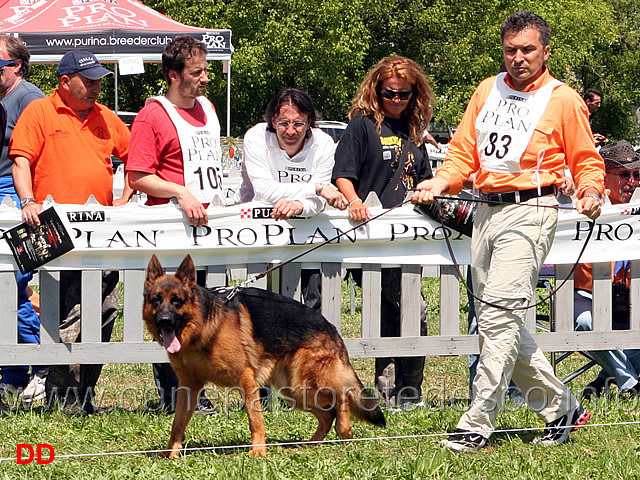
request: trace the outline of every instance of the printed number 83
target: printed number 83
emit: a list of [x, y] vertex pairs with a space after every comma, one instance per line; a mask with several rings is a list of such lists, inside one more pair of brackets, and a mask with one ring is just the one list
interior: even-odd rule
[[510, 144], [512, 139], [510, 135], [504, 135], [500, 138], [500, 142], [502, 142], [502, 145], [497, 145], [498, 138], [498, 134], [496, 132], [492, 132], [489, 136], [489, 144], [485, 148], [484, 152], [486, 156], [490, 156], [495, 155], [496, 158], [501, 159], [505, 157], [509, 150], [508, 147]]

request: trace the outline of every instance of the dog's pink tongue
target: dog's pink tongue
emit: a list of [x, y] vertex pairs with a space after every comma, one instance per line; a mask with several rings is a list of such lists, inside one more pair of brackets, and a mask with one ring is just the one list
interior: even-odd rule
[[163, 330], [162, 333], [164, 345], [166, 349], [169, 353], [174, 353], [178, 352], [181, 348], [180, 342], [177, 338], [173, 330]]

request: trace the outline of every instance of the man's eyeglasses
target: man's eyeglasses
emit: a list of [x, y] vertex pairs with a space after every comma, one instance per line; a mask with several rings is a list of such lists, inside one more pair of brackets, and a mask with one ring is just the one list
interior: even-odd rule
[[634, 171], [632, 172], [628, 171], [624, 171], [619, 173], [613, 172], [607, 172], [607, 175], [611, 174], [617, 176], [625, 182], [630, 180], [632, 175], [633, 175], [633, 177], [634, 181], [639, 182], [640, 180], [640, 171]]
[[387, 89], [381, 89], [380, 92], [381, 96], [387, 99], [393, 99], [397, 96], [401, 101], [409, 100], [412, 96], [412, 91], [397, 90]]
[[292, 125], [294, 129], [299, 130], [304, 128], [307, 124], [306, 122], [298, 121], [293, 122], [289, 121], [280, 121], [276, 123], [277, 127], [282, 130], [286, 130], [288, 129], [290, 125]]

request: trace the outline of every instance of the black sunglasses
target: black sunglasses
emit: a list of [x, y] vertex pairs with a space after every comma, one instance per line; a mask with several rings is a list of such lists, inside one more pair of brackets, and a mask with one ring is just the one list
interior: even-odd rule
[[401, 101], [409, 100], [412, 96], [412, 91], [397, 90], [387, 89], [381, 89], [380, 92], [381, 96], [388, 99], [392, 99], [397, 96]]
[[1, 76], [4, 72], [4, 68], [6, 67], [10, 67], [15, 66], [15, 62], [12, 60], [11, 59], [10, 63], [6, 64], [4, 67], [0, 68], [0, 74]]
[[607, 172], [607, 174], [611, 174], [612, 175], [617, 176], [623, 180], [624, 181], [628, 181], [632, 178], [630, 177], [633, 176], [634, 181], [640, 181], [640, 172], [636, 170], [637, 171], [629, 172], [631, 171], [626, 171], [618, 173], [612, 172]]

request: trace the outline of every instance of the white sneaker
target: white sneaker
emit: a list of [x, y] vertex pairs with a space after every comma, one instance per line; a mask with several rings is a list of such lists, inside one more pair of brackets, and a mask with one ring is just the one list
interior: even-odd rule
[[425, 404], [424, 401], [414, 402], [410, 401], [406, 401], [394, 408], [390, 408], [387, 410], [391, 413], [411, 412], [421, 408], [425, 408]]
[[559, 418], [547, 424], [542, 437], [536, 438], [533, 443], [545, 446], [559, 445], [565, 443], [569, 437], [569, 433], [575, 431], [587, 423], [590, 418], [590, 413], [579, 404], [574, 408]]
[[488, 443], [487, 439], [479, 434], [474, 432], [456, 429], [456, 432], [452, 434], [447, 439], [440, 441], [440, 447], [449, 449], [451, 451], [457, 453], [474, 453], [486, 447]]
[[44, 398], [45, 394], [45, 381], [46, 379], [37, 374], [32, 375], [28, 384], [25, 388], [22, 393], [22, 399], [23, 403], [28, 404], [34, 401], [39, 400]]

